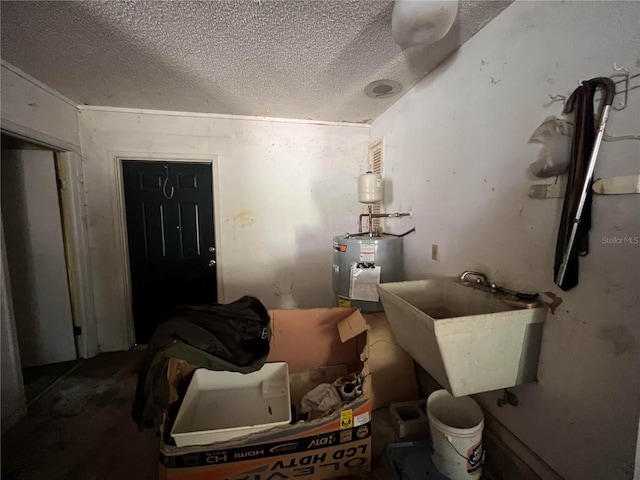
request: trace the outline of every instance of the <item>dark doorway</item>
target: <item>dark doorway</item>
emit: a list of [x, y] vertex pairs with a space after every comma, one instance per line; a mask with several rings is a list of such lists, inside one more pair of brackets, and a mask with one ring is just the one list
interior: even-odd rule
[[138, 161], [124, 160], [122, 164], [132, 292], [132, 305], [137, 343], [148, 343], [155, 329], [176, 306], [183, 304], [195, 305], [217, 302], [217, 293], [215, 255], [211, 164], [196, 163]]

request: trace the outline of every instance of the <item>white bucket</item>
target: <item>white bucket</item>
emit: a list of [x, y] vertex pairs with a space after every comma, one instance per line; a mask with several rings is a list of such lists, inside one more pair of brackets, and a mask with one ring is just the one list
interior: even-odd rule
[[447, 390], [437, 390], [428, 397], [427, 404], [427, 413], [433, 445], [432, 461], [440, 473], [452, 480], [460, 480], [479, 479], [482, 473], [483, 456], [482, 437], [484, 422], [482, 408], [469, 396], [453, 397]]

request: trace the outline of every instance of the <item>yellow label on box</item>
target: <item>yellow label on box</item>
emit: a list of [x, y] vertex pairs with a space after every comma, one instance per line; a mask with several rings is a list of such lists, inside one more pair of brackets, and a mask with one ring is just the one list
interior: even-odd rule
[[353, 413], [351, 409], [341, 411], [340, 429], [348, 429], [353, 427]]
[[349, 297], [339, 296], [338, 297], [338, 307], [345, 308], [350, 308], [351, 306], [351, 300]]

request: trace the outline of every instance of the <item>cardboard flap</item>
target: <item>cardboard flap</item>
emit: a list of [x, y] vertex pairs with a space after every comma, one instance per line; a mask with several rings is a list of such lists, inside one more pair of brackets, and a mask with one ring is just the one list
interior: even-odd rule
[[338, 329], [341, 342], [344, 343], [354, 338], [368, 330], [368, 325], [366, 321], [359, 311], [355, 310], [348, 316], [338, 323]]
[[185, 360], [176, 358], [170, 358], [167, 367], [167, 377], [169, 389], [169, 404], [172, 404], [179, 400], [180, 396], [181, 384], [188, 376], [190, 381], [191, 375], [198, 367], [189, 363]]

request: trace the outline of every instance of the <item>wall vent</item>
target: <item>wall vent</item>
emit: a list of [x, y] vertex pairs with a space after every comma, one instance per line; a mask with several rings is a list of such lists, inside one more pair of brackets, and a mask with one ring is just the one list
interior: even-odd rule
[[[382, 138], [375, 141], [369, 145], [369, 169], [374, 173], [383, 174], [383, 161], [384, 145], [383, 138]], [[376, 202], [372, 207], [373, 214], [381, 212], [381, 202]], [[380, 219], [377, 218], [372, 221], [372, 230], [377, 231], [380, 227]]]

